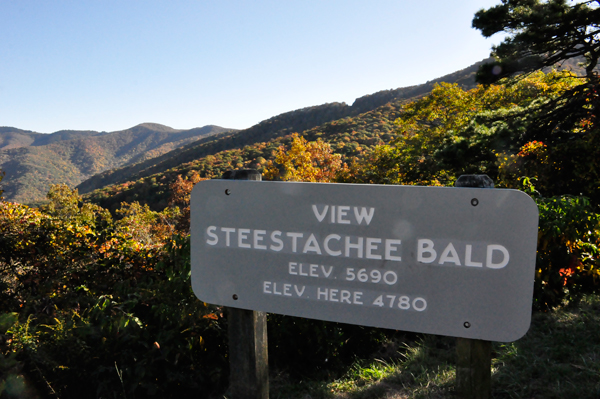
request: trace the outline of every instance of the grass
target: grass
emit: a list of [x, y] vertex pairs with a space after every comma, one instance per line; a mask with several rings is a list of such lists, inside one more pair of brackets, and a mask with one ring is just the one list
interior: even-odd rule
[[561, 308], [549, 313], [536, 313], [533, 318], [531, 329], [523, 339], [509, 344], [499, 344], [495, 347], [497, 352], [493, 361], [494, 372], [493, 381], [494, 397], [503, 398], [600, 398], [600, 296], [587, 296], [578, 306]]
[[[492, 398], [539, 398], [547, 399], [560, 398], [595, 399], [600, 398], [600, 296], [587, 296], [576, 306], [566, 306], [547, 313], [534, 313], [530, 330], [522, 339], [511, 343], [494, 343], [492, 355]], [[291, 381], [286, 375], [275, 375], [271, 381], [271, 398], [308, 399], [358, 399], [457, 398], [454, 388], [456, 355], [454, 338], [424, 335], [420, 339], [404, 342], [389, 342], [387, 346], [393, 348], [394, 355], [386, 357], [376, 356], [370, 359], [358, 359], [340, 379], [314, 381]]]

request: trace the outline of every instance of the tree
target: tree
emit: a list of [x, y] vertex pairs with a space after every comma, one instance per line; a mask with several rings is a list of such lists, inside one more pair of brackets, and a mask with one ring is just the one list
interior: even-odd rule
[[155, 247], [160, 248], [175, 233], [175, 225], [180, 213], [179, 208], [166, 208], [161, 212], [152, 211], [147, 203], [143, 205], [136, 201], [131, 203], [123, 202], [120, 209], [115, 212], [120, 216], [119, 220], [115, 222], [115, 236], [122, 240], [123, 239], [128, 240], [134, 243], [136, 248], [151, 248]]
[[597, 131], [598, 116], [600, 112], [600, 80], [596, 69], [600, 55], [600, 0], [590, 0], [568, 4], [566, 0], [502, 0], [502, 3], [489, 9], [477, 12], [473, 20], [473, 27], [480, 30], [484, 36], [489, 37], [498, 32], [504, 32], [508, 34], [501, 44], [494, 46], [492, 54], [497, 61], [481, 66], [477, 76], [478, 82], [486, 84], [495, 82], [502, 78], [507, 77], [518, 80], [532, 72], [557, 65], [578, 57], [584, 59], [585, 76], [580, 77], [580, 83], [556, 98], [539, 102], [530, 109], [529, 124], [526, 135], [528, 141], [541, 141], [549, 145], [559, 145], [570, 141], [591, 140], [587, 135], [594, 135]]
[[99, 222], [105, 223], [109, 222], [112, 218], [109, 212], [97, 205], [84, 202], [79, 194], [77, 189], [71, 189], [65, 184], [52, 185], [47, 195], [49, 202], [41, 209], [48, 215], [54, 217], [65, 222], [75, 222], [93, 227]]
[[478, 81], [482, 83], [490, 83], [519, 72], [529, 72], [552, 66], [577, 57], [584, 57], [586, 77], [590, 79], [595, 78], [594, 68], [597, 66], [600, 55], [600, 0], [589, 0], [568, 5], [567, 0], [502, 0], [502, 3], [487, 10], [481, 10], [476, 13], [472, 23], [473, 27], [481, 31], [486, 38], [500, 32], [506, 32], [509, 36], [505, 38], [501, 44], [493, 47], [492, 55], [496, 58], [496, 62], [484, 65], [479, 71]]
[[386, 146], [377, 147], [364, 162], [355, 163], [344, 180], [348, 182], [390, 184], [449, 185], [462, 173], [486, 173], [495, 178], [497, 166], [497, 155], [504, 152], [515, 153], [528, 142], [527, 133], [530, 122], [522, 116], [529, 117], [535, 104], [556, 98], [579, 82], [565, 71], [546, 74], [540, 72], [532, 74], [511, 85], [496, 84], [479, 86], [467, 91], [454, 84], [443, 83], [435, 86], [429, 95], [403, 106], [403, 112], [395, 122], [398, 128], [396, 137]]
[[292, 144], [289, 150], [282, 146], [278, 148], [275, 162], [282, 166], [283, 172], [270, 160], [265, 168], [264, 177], [270, 180], [278, 178], [282, 180], [289, 181], [322, 182], [330, 182], [334, 180], [336, 176], [345, 166], [342, 162], [340, 154], [334, 154], [329, 144], [320, 139], [309, 142], [295, 132], [292, 136]]
[[191, 192], [194, 186], [199, 182], [208, 179], [206, 178], [201, 178], [199, 174], [195, 171], [193, 171], [190, 176], [184, 179], [181, 175], [178, 175], [175, 182], [170, 185], [171, 196], [169, 200], [169, 206], [180, 209], [180, 215], [176, 223], [177, 230], [185, 233], [189, 233], [190, 225], [190, 217], [191, 213], [190, 204]]

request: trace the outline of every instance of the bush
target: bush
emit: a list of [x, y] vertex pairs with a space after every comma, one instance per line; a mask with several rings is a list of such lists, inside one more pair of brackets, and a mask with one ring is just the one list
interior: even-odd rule
[[51, 391], [62, 397], [159, 397], [164, 398], [208, 394], [226, 385], [227, 367], [223, 317], [219, 309], [202, 303], [196, 299], [190, 287], [189, 237], [175, 237], [165, 247], [156, 263], [155, 270], [142, 273], [139, 277], [121, 281], [108, 289], [110, 294], [82, 285], [75, 289], [78, 295], [67, 305], [54, 307], [52, 316], [32, 312], [14, 317], [4, 316], [3, 332], [8, 339], [2, 349], [6, 361], [19, 362], [17, 369], [28, 375], [41, 391]]
[[177, 214], [169, 210], [159, 213], [133, 203], [122, 208], [123, 218], [115, 222], [103, 208], [81, 203], [76, 191], [61, 186], [51, 190], [50, 205], [40, 210], [17, 204], [0, 202], [0, 397], [18, 396], [29, 390], [61, 397], [171, 397], [207, 395], [224, 387], [228, 376], [223, 318], [221, 310], [198, 301], [192, 291], [190, 281], [190, 236], [175, 233], [170, 226]]
[[534, 308], [542, 310], [547, 310], [568, 301], [576, 303], [585, 293], [597, 292], [600, 275], [600, 263], [598, 257], [600, 253], [600, 214], [596, 213], [587, 197], [565, 195], [554, 197], [537, 199], [540, 217], [539, 222], [539, 232], [534, 295]]

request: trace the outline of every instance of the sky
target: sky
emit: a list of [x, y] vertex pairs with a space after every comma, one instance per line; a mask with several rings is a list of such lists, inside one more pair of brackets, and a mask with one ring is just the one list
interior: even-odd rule
[[0, 125], [46, 133], [64, 130], [118, 131], [146, 122], [158, 123], [178, 129], [187, 129], [209, 125], [243, 129], [284, 112], [331, 102], [344, 102], [351, 105], [356, 98], [379, 91], [420, 84], [467, 67], [489, 56], [492, 45], [500, 42], [501, 38], [486, 39], [470, 25], [475, 11], [499, 4], [501, 0], [272, 0], [159, 0], [52, 0], [0, 0]]

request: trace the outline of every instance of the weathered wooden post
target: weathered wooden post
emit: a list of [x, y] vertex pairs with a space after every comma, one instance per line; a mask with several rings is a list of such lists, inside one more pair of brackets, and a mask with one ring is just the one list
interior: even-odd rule
[[[462, 398], [469, 399], [489, 399], [491, 396], [491, 341], [463, 338], [458, 337], [457, 343], [456, 390]], [[491, 178], [486, 175], [461, 175], [454, 185], [457, 187], [493, 188], [494, 184]], [[465, 329], [470, 326], [465, 322]]]
[[[227, 396], [232, 399], [269, 399], [268, 353], [267, 326], [266, 312], [254, 311], [229, 307], [227, 309], [230, 370], [230, 384]], [[262, 181], [262, 176], [258, 171], [246, 169], [226, 172], [221, 178], [225, 179]]]

